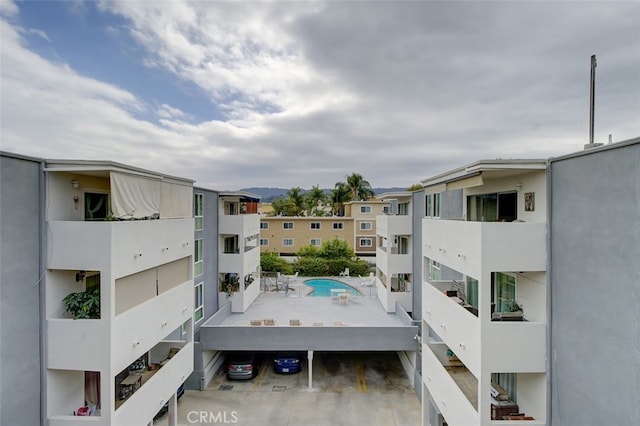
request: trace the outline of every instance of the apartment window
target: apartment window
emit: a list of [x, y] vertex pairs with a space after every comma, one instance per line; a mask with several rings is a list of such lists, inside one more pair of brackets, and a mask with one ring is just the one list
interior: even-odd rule
[[468, 276], [466, 278], [466, 302], [474, 308], [479, 309], [479, 304], [478, 299], [479, 295], [478, 290], [478, 280]]
[[477, 221], [492, 222], [496, 221], [505, 222], [510, 222], [517, 219], [517, 192], [509, 192], [507, 193], [498, 193], [475, 195], [467, 197], [467, 212], [468, 220], [473, 221]]
[[202, 274], [203, 268], [203, 239], [195, 239], [194, 256], [194, 275], [196, 276]]
[[492, 302], [495, 303], [495, 312], [508, 312], [516, 301], [516, 280], [515, 276], [510, 275], [503, 273], [497, 272], [493, 274], [493, 285], [492, 290]]
[[390, 214], [390, 207], [388, 206], [384, 206], [383, 209], [383, 214], [387, 215]]
[[294, 223], [292, 222], [283, 222], [283, 229], [290, 229], [290, 230], [294, 229]]
[[310, 229], [314, 230], [318, 230], [322, 227], [321, 226], [320, 222], [311, 222], [310, 225]]
[[269, 229], [269, 223], [267, 222], [260, 222], [260, 229]]
[[283, 246], [293, 246], [294, 244], [294, 239], [292, 238], [286, 238], [284, 239], [283, 240]]
[[372, 222], [368, 222], [368, 221], [366, 222], [360, 222], [360, 230], [371, 230], [372, 228]]
[[109, 212], [109, 202], [108, 204], [109, 196], [107, 193], [94, 193], [86, 192], [84, 197], [85, 203], [85, 220], [89, 221], [92, 220], [103, 220], [107, 219]]
[[194, 196], [194, 210], [195, 226], [195, 230], [203, 230], [203, 194], [196, 193]]
[[372, 239], [370, 238], [360, 238], [359, 241], [359, 245], [362, 247], [372, 247], [373, 243]]
[[441, 267], [440, 263], [434, 260], [429, 260], [429, 277], [430, 281], [437, 281], [441, 279]]
[[409, 203], [399, 203], [398, 206], [398, 215], [408, 215], [409, 213]]
[[195, 287], [195, 300], [194, 307], [195, 305], [194, 315], [194, 319], [196, 323], [202, 319], [204, 315], [203, 297], [204, 287], [204, 282], [199, 282]]
[[344, 228], [344, 223], [342, 222], [334, 222], [333, 225], [332, 224], [334, 230], [343, 230]]
[[439, 218], [441, 211], [440, 204], [441, 206], [441, 196], [440, 192], [435, 194], [430, 194], [426, 195], [426, 217], [432, 217]]
[[360, 213], [363, 214], [370, 214], [372, 210], [371, 207], [372, 206], [360, 206]]
[[260, 239], [260, 245], [263, 246], [268, 246], [269, 244], [269, 239]]
[[310, 240], [310, 244], [313, 246], [321, 246], [321, 239], [313, 238]]

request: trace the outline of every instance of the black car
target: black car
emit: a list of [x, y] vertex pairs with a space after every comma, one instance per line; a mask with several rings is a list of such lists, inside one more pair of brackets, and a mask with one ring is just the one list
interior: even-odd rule
[[[154, 420], [159, 418], [161, 417], [168, 412], [168, 402], [163, 405], [163, 406], [158, 413], [154, 416]], [[184, 388], [184, 384], [182, 384], [177, 390], [177, 399], [180, 399], [183, 395], [185, 390]]]

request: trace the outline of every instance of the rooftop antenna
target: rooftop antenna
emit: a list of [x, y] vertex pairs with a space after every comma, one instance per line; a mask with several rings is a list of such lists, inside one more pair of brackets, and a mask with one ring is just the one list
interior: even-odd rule
[[596, 56], [595, 54], [591, 56], [590, 77], [590, 105], [589, 128], [589, 143], [584, 145], [584, 150], [597, 147], [603, 145], [602, 143], [594, 143], [594, 133], [595, 111], [595, 70], [597, 65]]

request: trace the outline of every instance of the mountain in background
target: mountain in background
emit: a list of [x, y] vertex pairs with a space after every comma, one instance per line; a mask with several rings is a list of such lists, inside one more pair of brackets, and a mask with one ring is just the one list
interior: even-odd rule
[[[260, 195], [262, 202], [270, 202], [280, 197], [285, 197], [290, 188], [282, 188], [260, 187], [251, 187], [247, 188], [240, 189], [240, 191], [248, 192], [253, 194]], [[402, 191], [406, 190], [408, 188], [392, 187], [390, 188], [372, 188], [376, 195], [387, 192]], [[328, 194], [331, 192], [331, 189], [322, 189]], [[309, 191], [308, 189], [303, 189], [303, 194]]]

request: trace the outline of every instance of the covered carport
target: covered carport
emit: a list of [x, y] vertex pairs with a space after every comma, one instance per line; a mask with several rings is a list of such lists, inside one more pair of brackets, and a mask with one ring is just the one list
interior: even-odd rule
[[361, 298], [347, 306], [334, 303], [328, 298], [286, 298], [279, 295], [262, 294], [245, 313], [232, 313], [228, 304], [210, 318], [200, 329], [200, 340], [204, 349], [222, 351], [305, 351], [308, 359], [308, 376], [309, 388], [313, 387], [313, 360], [315, 351], [341, 352], [358, 351], [418, 351], [418, 343], [416, 337], [419, 333], [418, 324], [399, 306], [395, 313], [386, 313], [375, 298]]

